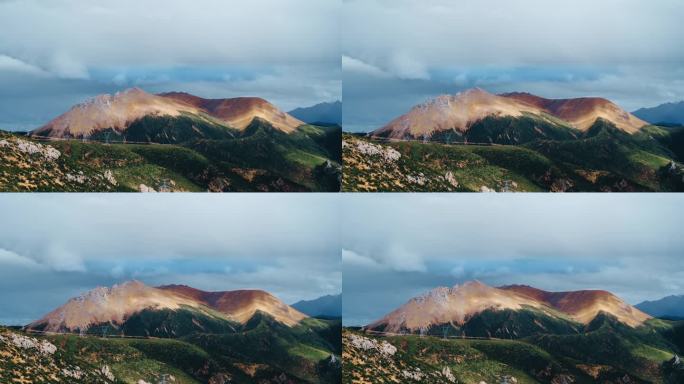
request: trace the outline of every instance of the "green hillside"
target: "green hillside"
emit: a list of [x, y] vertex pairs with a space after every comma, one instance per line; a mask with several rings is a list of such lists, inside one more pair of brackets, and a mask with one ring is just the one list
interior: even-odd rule
[[[447, 333], [439, 335], [443, 328], [431, 329], [428, 335], [380, 336], [357, 330], [343, 329], [344, 383], [372, 382], [377, 383], [408, 383], [412, 382], [433, 383], [597, 383], [679, 383], [684, 374], [684, 365], [674, 355], [681, 352], [681, 323], [654, 319], [637, 328], [630, 328], [603, 314], [581, 329], [566, 333], [543, 328], [515, 339], [501, 338], [467, 338], [451, 336]], [[519, 317], [518, 327], [523, 322], [540, 325], [537, 319]], [[495, 322], [491, 335], [499, 324]], [[501, 318], [511, 315], [502, 313]]]
[[[530, 117], [516, 119], [489, 117], [474, 125], [469, 139], [439, 136], [429, 141], [387, 141], [347, 134], [343, 135], [343, 157], [344, 161], [342, 187], [344, 191], [580, 191], [684, 191], [684, 167], [682, 163], [684, 151], [684, 131], [680, 129], [649, 126], [631, 135], [618, 130], [611, 123], [600, 119], [584, 133], [549, 122], [534, 124]], [[464, 145], [464, 141], [475, 143], [494, 143], [491, 145]]]
[[[124, 326], [105, 330], [105, 326], [94, 327], [85, 335], [68, 334], [40, 336], [34, 333], [26, 335], [19, 331], [0, 328], [0, 356], [7, 357], [0, 360], [0, 379], [12, 380], [17, 377], [33, 377], [35, 383], [55, 383], [49, 379], [51, 374], [59, 375], [61, 371], [78, 366], [88, 378], [81, 381], [75, 380], [65, 382], [140, 384], [139, 380], [154, 384], [163, 382], [192, 383], [338, 383], [341, 376], [339, 357], [341, 353], [341, 325], [339, 320], [322, 320], [310, 318], [291, 328], [281, 324], [264, 314], [258, 313], [245, 325], [217, 321], [209, 316], [202, 316], [195, 312], [181, 310], [176, 313], [148, 311], [127, 320]], [[48, 358], [37, 350], [17, 347], [8, 342], [7, 333], [29, 338], [38, 343], [48, 343], [56, 349]], [[103, 376], [102, 370], [104, 366], [112, 376]], [[44, 381], [38, 380], [37, 376], [46, 377]]]
[[337, 127], [300, 126], [295, 132], [287, 134], [272, 128], [268, 122], [257, 118], [242, 133], [210, 120], [194, 116], [166, 117], [148, 117], [135, 121], [124, 133], [113, 130], [100, 131], [88, 140], [72, 140], [48, 141], [0, 131], [0, 191], [137, 191], [141, 190], [176, 191], [338, 191], [340, 187], [340, 145], [341, 129]]

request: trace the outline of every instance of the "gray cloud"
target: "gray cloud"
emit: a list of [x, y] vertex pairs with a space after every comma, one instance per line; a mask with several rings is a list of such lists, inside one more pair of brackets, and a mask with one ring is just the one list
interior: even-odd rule
[[137, 85], [152, 92], [171, 91], [189, 91], [203, 97], [259, 96], [267, 99], [285, 110], [341, 98], [340, 40], [339, 35], [341, 2], [337, 0], [260, 0], [238, 4], [230, 1], [208, 0], [197, 2], [152, 0], [143, 6], [134, 0], [81, 2], [76, 0], [38, 1], [0, 1], [0, 22], [3, 26], [3, 34], [0, 38], [0, 81], [3, 85], [0, 95], [0, 129], [18, 130], [35, 128], [64, 112], [74, 104], [101, 93], [109, 93]]
[[476, 85], [492, 92], [527, 91], [551, 98], [598, 96], [609, 98], [628, 110], [684, 99], [683, 74], [680, 63], [684, 61], [684, 48], [678, 41], [684, 30], [681, 21], [684, 11], [677, 0], [668, 0], [651, 3], [611, 0], [598, 3], [588, 0], [560, 3], [540, 0], [525, 0], [514, 3], [502, 0], [462, 1], [456, 6], [449, 0], [433, 0], [420, 2], [375, 0], [365, 1], [348, 0], [343, 5], [343, 25], [355, 25], [344, 31], [342, 39], [345, 111], [345, 128], [352, 131], [363, 131], [380, 127], [415, 104], [442, 93], [454, 93]]
[[237, 195], [233, 196], [193, 195], [154, 196], [69, 194], [65, 195], [26, 195], [4, 195], [0, 202], [3, 219], [0, 223], [0, 306], [3, 310], [1, 322], [20, 321], [40, 316], [77, 294], [100, 285], [108, 285], [131, 279], [138, 279], [152, 285], [182, 283], [208, 290], [224, 290], [244, 288], [264, 289], [289, 302], [339, 293], [342, 285], [337, 195]]
[[507, 284], [527, 284], [554, 291], [585, 289], [607, 289], [633, 303], [674, 294], [684, 294], [684, 261], [679, 257], [684, 243], [678, 232], [683, 222], [679, 208], [684, 201], [680, 196], [651, 194], [615, 195], [542, 195], [536, 194], [491, 196], [438, 194], [400, 195], [346, 195], [342, 202], [344, 298], [344, 319], [349, 324], [363, 324], [376, 319], [418, 294], [441, 285], [449, 286], [475, 278], [495, 286]]
[[82, 2], [75, 0], [50, 1], [28, 0], [28, 1], [0, 3], [0, 19], [5, 33], [0, 41], [0, 51], [69, 77], [81, 77], [81, 67], [148, 65], [160, 66], [181, 64], [198, 65], [270, 63], [274, 64], [320, 62], [339, 59], [339, 1], [293, 0], [286, 2], [274, 0], [259, 0], [238, 3], [218, 0], [204, 0], [191, 4], [184, 1], [151, 0], [143, 4], [135, 0]]
[[684, 57], [684, 50], [677, 38], [682, 32], [681, 18], [684, 12], [678, 0], [666, 0], [650, 3], [634, 0], [611, 0], [596, 2], [588, 0], [560, 3], [541, 0], [524, 0], [513, 3], [505, 0], [461, 0], [457, 6], [450, 0], [434, 0], [419, 2], [407, 0], [392, 1], [384, 0], [356, 1], [344, 1], [343, 12], [343, 25], [355, 25], [343, 32], [343, 50], [345, 54], [384, 69], [399, 69], [395, 73], [401, 73], [405, 65], [439, 67], [501, 64], [511, 66], [578, 63], [597, 65], [607, 64], [681, 62]]

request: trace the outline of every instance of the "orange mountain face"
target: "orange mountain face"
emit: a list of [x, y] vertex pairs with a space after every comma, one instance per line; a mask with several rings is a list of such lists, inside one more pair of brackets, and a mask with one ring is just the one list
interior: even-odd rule
[[462, 133], [467, 132], [473, 124], [487, 117], [520, 117], [526, 114], [536, 115], [542, 117], [550, 115], [565, 122], [569, 126], [584, 132], [599, 118], [612, 122], [617, 128], [630, 133], [636, 132], [647, 123], [630, 114], [608, 100], [600, 98], [554, 99], [546, 99], [526, 93], [514, 93], [495, 95], [478, 88], [474, 88], [452, 95], [441, 95], [427, 102], [414, 107], [407, 113], [393, 120], [383, 127], [371, 133], [370, 135], [401, 139], [406, 138], [428, 138], [439, 131], [455, 130]]
[[157, 95], [148, 93], [138, 88], [133, 88], [111, 95], [100, 95], [74, 107], [31, 133], [35, 135], [61, 138], [70, 137], [87, 137], [100, 130], [111, 128], [118, 131], [125, 131], [131, 123], [146, 116], [169, 116], [174, 117], [183, 114], [203, 115], [219, 124], [223, 124], [235, 129], [243, 130], [256, 118], [264, 119], [283, 132], [291, 132], [304, 123], [282, 111], [267, 101], [259, 98], [245, 97], [226, 99], [205, 99], [185, 93], [169, 93]]
[[615, 316], [620, 321], [632, 327], [638, 326], [651, 317], [628, 304], [609, 292], [601, 291], [549, 292], [526, 286], [507, 286], [499, 288], [490, 287], [477, 281], [471, 281], [459, 286], [437, 288], [421, 296], [412, 299], [396, 310], [366, 327], [370, 329], [381, 327], [387, 332], [398, 332], [402, 330], [416, 331], [436, 325], [451, 323], [461, 325], [474, 316], [486, 310], [518, 310], [526, 308], [533, 308], [553, 317], [560, 317], [581, 323], [587, 324], [602, 312]]
[[293, 131], [298, 127], [305, 123], [282, 111], [264, 99], [256, 97], [243, 97], [224, 99], [206, 99], [185, 93], [179, 92], [162, 93], [160, 96], [185, 103], [201, 110], [206, 113], [227, 123], [232, 127], [242, 130], [246, 128], [256, 116], [271, 123], [275, 128], [288, 133]]
[[412, 299], [396, 310], [366, 327], [372, 329], [383, 325], [386, 332], [396, 333], [404, 329], [415, 331], [429, 328], [434, 325], [450, 323], [462, 324], [474, 315], [487, 310], [502, 310], [506, 309], [519, 310], [527, 306], [543, 309], [543, 305], [535, 300], [519, 294], [490, 287], [477, 281], [471, 281], [460, 286], [448, 287], [438, 287], [421, 296]]
[[87, 137], [95, 132], [109, 128], [119, 131], [125, 130], [131, 123], [145, 116], [178, 116], [184, 113], [196, 114], [201, 111], [190, 105], [147, 93], [137, 87], [111, 95], [107, 94], [98, 96], [81, 104], [75, 106], [65, 113], [32, 132], [33, 135], [63, 138], [68, 137]]
[[270, 315], [279, 321], [287, 325], [291, 326], [296, 324], [307, 316], [286, 304], [269, 293], [261, 290], [242, 290], [219, 292], [205, 292], [191, 287], [180, 285], [159, 286], [159, 289], [176, 294], [183, 297], [189, 298], [220, 312], [228, 315], [239, 322], [243, 323], [249, 320], [257, 311], [261, 311]]
[[523, 103], [534, 106], [546, 112], [567, 122], [578, 129], [583, 131], [587, 129], [599, 118], [607, 120], [613, 123], [617, 128], [630, 133], [634, 133], [648, 123], [640, 119], [628, 112], [622, 109], [607, 99], [595, 97], [588, 97], [569, 99], [546, 99], [527, 93], [507, 93], [500, 96], [517, 100]]
[[549, 292], [523, 285], [512, 285], [501, 287], [500, 289], [521, 294], [543, 303], [560, 311], [567, 314], [572, 318], [582, 323], [587, 323], [594, 319], [601, 312], [605, 312], [611, 314], [624, 323], [633, 327], [640, 325], [651, 317], [634, 307], [626, 303], [616, 296], [609, 292], [601, 290], [587, 290], [564, 292]]
[[131, 281], [111, 287], [98, 287], [76, 298], [70, 299], [67, 303], [27, 326], [27, 328], [38, 328], [51, 332], [84, 330], [94, 325], [110, 323], [120, 325], [129, 317], [144, 310], [159, 310], [164, 309], [177, 310], [183, 307], [189, 307], [212, 316], [222, 315], [227, 320], [244, 323], [259, 311], [266, 313], [278, 321], [289, 326], [295, 325], [307, 316], [292, 308], [267, 292], [255, 290], [247, 290], [220, 292], [206, 292], [185, 286], [176, 286], [150, 287], [138, 281]]

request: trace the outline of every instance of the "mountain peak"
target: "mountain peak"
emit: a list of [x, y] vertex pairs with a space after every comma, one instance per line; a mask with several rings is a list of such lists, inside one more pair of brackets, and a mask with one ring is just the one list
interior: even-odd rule
[[267, 100], [257, 97], [240, 97], [229, 99], [206, 99], [183, 92], [169, 92], [154, 95], [136, 87], [123, 90], [113, 94], [102, 94], [74, 106], [68, 111], [32, 132], [33, 135], [66, 138], [77, 137], [75, 138], [88, 137], [99, 131], [110, 129], [123, 132], [132, 124], [143, 117], [154, 116], [164, 116], [177, 117], [184, 114], [200, 116], [205, 119], [209, 116], [218, 124], [223, 124], [235, 129], [243, 130], [256, 118], [264, 119], [277, 129], [286, 132], [292, 132], [305, 123], [281, 111]]
[[217, 310], [223, 313], [229, 314], [236, 320], [243, 323], [249, 320], [256, 312], [260, 311], [269, 314], [278, 321], [290, 326], [294, 325], [303, 319], [307, 316], [286, 304], [268, 292], [256, 289], [248, 289], [229, 291], [209, 292], [183, 285], [167, 285], [158, 287], [160, 290], [167, 291], [192, 300]]
[[382, 327], [388, 332], [398, 332], [403, 329], [414, 331], [422, 329], [427, 329], [434, 325], [451, 323], [462, 324], [475, 315], [487, 310], [519, 310], [525, 307], [546, 308], [541, 304], [524, 296], [491, 287], [478, 281], [470, 281], [460, 285], [456, 285], [450, 288], [446, 287], [438, 287], [410, 300], [401, 307], [367, 327], [371, 329]]
[[622, 322], [633, 327], [638, 326], [651, 317], [636, 308], [628, 304], [612, 293], [604, 290], [585, 290], [562, 292], [550, 292], [524, 285], [510, 285], [500, 287], [500, 289], [514, 292], [526, 296], [562, 312], [567, 314], [574, 319], [585, 324], [589, 322], [600, 313], [604, 312], [612, 315]]
[[148, 93], [139, 88], [131, 88], [112, 94], [105, 94], [99, 95], [73, 107], [68, 111], [49, 122], [44, 126], [33, 131], [32, 134], [40, 136], [61, 137], [87, 137], [99, 130], [112, 129], [119, 131], [125, 130], [131, 123], [145, 116], [177, 116], [183, 113], [200, 113], [197, 109], [185, 104]]
[[604, 312], [613, 316], [624, 323], [635, 328], [651, 317], [625, 303], [610, 292], [599, 290], [590, 290], [567, 292], [548, 292], [526, 285], [512, 285], [495, 288], [475, 280], [451, 287], [438, 287], [411, 299], [405, 304], [381, 319], [367, 326], [368, 329], [381, 328], [388, 332], [398, 332], [403, 329], [414, 331], [421, 329], [427, 329], [432, 326], [449, 323], [461, 325], [474, 316], [488, 310], [498, 311], [503, 310], [518, 311], [527, 308], [533, 308], [552, 317], [567, 316], [566, 320], [571, 319], [586, 325], [599, 314]]
[[473, 87], [460, 92], [456, 95], [472, 96], [473, 95], [494, 95], [479, 87]]
[[293, 326], [307, 316], [287, 305], [269, 293], [261, 290], [243, 290], [220, 292], [206, 292], [184, 285], [170, 285], [153, 288], [139, 281], [131, 280], [109, 287], [97, 287], [67, 301], [67, 303], [26, 327], [55, 332], [65, 332], [81, 331], [100, 324], [110, 324], [121, 325], [131, 316], [145, 310], [178, 310], [183, 307], [193, 308], [207, 313], [215, 311], [224, 315], [226, 320], [245, 323], [258, 312], [262, 312], [289, 326]]
[[632, 133], [637, 131], [647, 123], [628, 113], [607, 99], [596, 97], [585, 97], [573, 99], [547, 99], [525, 92], [513, 92], [496, 95], [479, 88], [471, 88], [453, 95], [440, 95], [414, 107], [407, 113], [396, 118], [383, 127], [371, 133], [372, 136], [378, 136], [401, 139], [414, 139], [427, 138], [444, 132], [455, 131], [464, 135], [478, 122], [489, 117], [499, 118], [503, 117], [520, 118], [525, 115], [534, 116], [541, 121], [548, 121], [548, 115], [556, 117], [555, 124], [562, 124], [583, 131], [589, 129], [599, 117], [607, 120], [623, 131]]
[[669, 102], [652, 107], [646, 108], [641, 108], [633, 112], [633, 114], [642, 119], [654, 124], [660, 123], [664, 123], [676, 125], [680, 125], [684, 124], [684, 101], [679, 101], [677, 102]]
[[221, 99], [207, 99], [181, 92], [170, 92], [159, 94], [159, 96], [181, 102], [198, 109], [227, 123], [231, 126], [238, 129], [243, 130], [256, 118], [260, 118], [268, 122], [277, 129], [286, 132], [292, 132], [305, 123], [298, 119], [280, 110], [274, 105], [265, 99], [258, 97], [240, 97]]

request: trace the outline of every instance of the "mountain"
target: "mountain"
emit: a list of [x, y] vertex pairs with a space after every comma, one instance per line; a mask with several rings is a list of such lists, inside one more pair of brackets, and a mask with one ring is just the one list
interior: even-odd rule
[[197, 108], [201, 111], [226, 123], [230, 126], [243, 131], [255, 118], [259, 118], [269, 122], [275, 128], [288, 133], [292, 132], [305, 123], [287, 113], [281, 111], [272, 104], [262, 98], [252, 97], [242, 97], [227, 99], [206, 99], [182, 92], [169, 92], [158, 95], [167, 98], [187, 104]]
[[309, 316], [316, 317], [342, 317], [342, 294], [330, 295], [322, 296], [316, 299], [310, 300], [302, 300], [296, 303], [292, 304], [292, 307]]
[[548, 384], [571, 383], [680, 383], [684, 373], [684, 365], [677, 356], [684, 352], [684, 321], [657, 320], [627, 304], [609, 292], [600, 290], [587, 290], [564, 292], [550, 292], [523, 285], [514, 285], [495, 288], [475, 281], [451, 288], [441, 287], [413, 299], [376, 322], [360, 329], [343, 328], [343, 370], [352, 382], [418, 383], [543, 383]]
[[648, 124], [623, 110], [608, 100], [600, 98], [547, 99], [526, 93], [511, 93], [495, 95], [478, 88], [474, 88], [452, 95], [442, 95], [412, 108], [409, 112], [393, 120], [383, 127], [370, 133], [370, 136], [393, 139], [416, 139], [480, 143], [518, 144], [538, 139], [573, 139], [589, 129], [598, 119], [609, 121], [621, 131], [633, 133]]
[[135, 88], [112, 95], [102, 95], [77, 106], [27, 135], [0, 131], [0, 161], [3, 165], [0, 177], [0, 191], [62, 191], [98, 192], [103, 191], [178, 192], [197, 191], [228, 192], [280, 191], [284, 192], [339, 191], [341, 175], [341, 128], [337, 126], [321, 126], [309, 125], [281, 111], [261, 98], [205, 99], [185, 93], [150, 94]]
[[[402, 306], [379, 320], [367, 326], [366, 329], [395, 333], [406, 331], [413, 333], [429, 331], [447, 324], [463, 329], [475, 330], [472, 325], [492, 319], [494, 324], [503, 312], [508, 319], [517, 318], [516, 321], [524, 321], [529, 317], [536, 323], [543, 322], [559, 322], [568, 331], [573, 330], [573, 323], [588, 324], [601, 314], [608, 314], [630, 327], [637, 327], [651, 318], [608, 292], [600, 291], [548, 292], [525, 286], [509, 286], [494, 288], [477, 281], [471, 281], [459, 286], [436, 288], [423, 295], [412, 299]], [[478, 324], [478, 331], [492, 335], [491, 329], [484, 329]]]
[[112, 375], [110, 366], [102, 362], [89, 363], [81, 359], [73, 359], [58, 351], [58, 347], [50, 341], [25, 335], [12, 330], [0, 327], [0, 355], [4, 358], [0, 359], [0, 383], [14, 383], [18, 382], [31, 383], [46, 383], [51, 382], [76, 383], [111, 384], [115, 383]]
[[199, 318], [210, 321], [245, 324], [259, 312], [269, 315], [277, 321], [289, 326], [294, 326], [307, 316], [288, 306], [273, 296], [264, 291], [248, 290], [224, 292], [205, 292], [190, 287], [174, 285], [154, 288], [137, 281], [130, 281], [109, 288], [99, 287], [69, 301], [40, 319], [26, 326], [27, 329], [55, 332], [86, 332], [92, 328], [108, 325], [116, 329], [126, 330], [131, 321], [141, 314], [152, 312], [162, 312], [173, 315], [186, 311], [192, 313], [194, 324]]
[[636, 305], [636, 308], [652, 316], [657, 317], [684, 318], [684, 295], [671, 295], [658, 300], [650, 301], [645, 301]]
[[291, 115], [307, 123], [313, 124], [317, 123], [326, 124], [333, 124], [342, 125], [342, 101], [336, 101], [334, 102], [324, 102], [309, 107], [297, 108], [288, 112]]
[[684, 125], [684, 101], [677, 102], [666, 103], [650, 108], [641, 108], [631, 113], [643, 120], [647, 121], [653, 124], [671, 124]]
[[584, 324], [588, 324], [601, 313], [611, 314], [619, 321], [632, 327], [637, 327], [652, 317], [628, 304], [616, 296], [609, 292], [601, 290], [587, 290], [564, 292], [550, 292], [523, 285], [510, 285], [501, 287], [500, 289], [520, 294], [542, 303], [570, 316], [574, 320]]
[[341, 381], [341, 319], [311, 319], [265, 291], [243, 290], [219, 292], [208, 292], [182, 285], [151, 287], [137, 281], [129, 281], [109, 288], [99, 287], [73, 299], [22, 329], [11, 330], [0, 327], [0, 356], [23, 356], [22, 369], [16, 369], [16, 362], [0, 359], [0, 382], [47, 382], [43, 379], [27, 380], [55, 368], [54, 376], [65, 382], [121, 383], [248, 383], [281, 384], [290, 383], [333, 384]]
[[292, 327], [308, 316], [286, 304], [267, 292], [259, 290], [242, 290], [222, 292], [207, 292], [183, 285], [167, 285], [158, 287], [161, 290], [173, 293], [200, 303], [229, 316], [232, 319], [244, 324], [258, 312], [262, 312], [272, 316], [275, 320]]
[[684, 127], [646, 126], [631, 134], [621, 130], [607, 120], [599, 119], [584, 132], [543, 123], [529, 117], [516, 119], [488, 117], [478, 123], [464, 136], [453, 133], [444, 133], [424, 141], [414, 140], [399, 140], [344, 134], [342, 148], [345, 167], [341, 188], [347, 192], [484, 192], [647, 192], [684, 191]]
[[621, 108], [614, 103], [606, 99], [597, 97], [586, 97], [570, 99], [548, 99], [522, 92], [504, 93], [501, 96], [519, 101], [525, 104], [531, 105], [540, 109], [541, 113], [548, 113], [568, 123], [575, 128], [585, 132], [588, 129], [595, 123], [597, 119], [601, 119], [611, 122], [620, 130], [630, 133], [634, 133], [648, 123], [632, 115]]
[[[130, 141], [146, 139], [137, 134], [142, 128], [140, 123], [146, 118], [151, 119], [170, 118], [172, 122], [183, 121], [191, 121], [187, 129], [193, 131], [200, 136], [212, 136], [222, 133], [226, 134], [243, 131], [256, 119], [265, 120], [276, 129], [289, 133], [305, 123], [281, 111], [264, 99], [245, 97], [229, 99], [205, 99], [185, 93], [173, 92], [156, 95], [150, 94], [138, 88], [133, 88], [111, 95], [107, 94], [98, 96], [74, 107], [41, 127], [31, 132], [33, 136], [60, 138], [96, 138], [98, 133], [107, 132], [119, 134]], [[160, 142], [153, 137], [147, 137], [147, 141]]]

